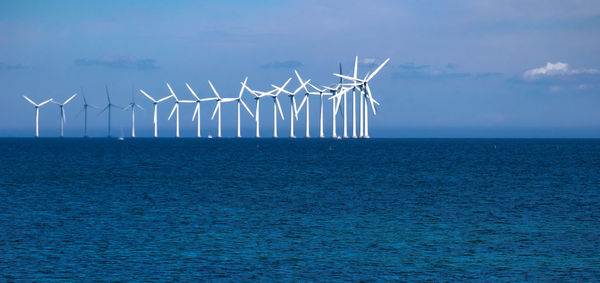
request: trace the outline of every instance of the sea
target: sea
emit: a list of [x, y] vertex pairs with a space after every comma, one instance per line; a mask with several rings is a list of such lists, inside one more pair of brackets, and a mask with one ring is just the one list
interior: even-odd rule
[[39, 138], [0, 138], [0, 281], [227, 281], [231, 282], [270, 281], [600, 281], [600, 139], [372, 139], [366, 140], [302, 139], [177, 139]]

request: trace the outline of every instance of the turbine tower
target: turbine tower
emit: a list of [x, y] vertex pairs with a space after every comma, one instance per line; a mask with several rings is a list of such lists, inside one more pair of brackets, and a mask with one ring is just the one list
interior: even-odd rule
[[166, 83], [167, 87], [168, 87], [172, 97], [175, 99], [175, 103], [170, 114], [168, 118], [169, 121], [175, 112], [176, 112], [176, 138], [180, 138], [179, 123], [179, 103], [194, 103], [194, 101], [188, 100], [181, 100], [177, 97], [169, 84], [170, 83]]
[[116, 107], [122, 109], [122, 107], [116, 105], [111, 102], [107, 85], [105, 85], [106, 92], [108, 103], [106, 107], [103, 110], [98, 113], [98, 116], [102, 114], [104, 111], [108, 110], [108, 137], [111, 137], [111, 121], [112, 107]]
[[278, 99], [278, 96], [291, 80], [291, 78], [289, 78], [281, 87], [277, 88], [277, 90], [275, 93], [270, 95], [273, 97], [273, 111], [274, 118], [273, 137], [276, 138], [278, 137], [277, 132], [277, 111], [279, 108], [279, 112], [281, 116], [282, 120], [284, 120], [284, 115], [283, 115], [281, 106]]
[[330, 93], [326, 93], [326, 89], [320, 89], [310, 83], [308, 83], [311, 87], [317, 91], [320, 98], [320, 112], [319, 131], [319, 138], [324, 138], [323, 125], [323, 96], [327, 95], [331, 95]]
[[172, 97], [172, 95], [167, 96], [157, 100], [152, 97], [144, 91], [141, 89], [140, 88], [140, 92], [149, 99], [153, 102], [154, 106], [153, 122], [154, 126], [154, 138], [156, 138], [158, 137], [157, 132], [157, 109], [158, 103], [159, 103], [168, 99]]
[[140, 110], [144, 110], [145, 109], [135, 102], [133, 91], [133, 87], [132, 90], [132, 102], [128, 104], [124, 109], [123, 107], [123, 111], [131, 110], [131, 137], [134, 138], [135, 138], [135, 111], [136, 107], [140, 109]]
[[201, 114], [200, 104], [201, 102], [208, 101], [216, 100], [218, 99], [213, 97], [209, 98], [206, 98], [200, 99], [192, 88], [186, 82], [186, 85], [189, 90], [196, 100], [196, 105], [193, 116], [192, 121], [194, 121], [196, 117], [198, 117], [197, 122], [197, 138], [201, 138], [201, 121], [200, 112]]
[[36, 109], [35, 128], [35, 136], [36, 138], [39, 137], [39, 108], [44, 105], [52, 101], [52, 99], [49, 99], [41, 103], [37, 104], [26, 96], [23, 95], [24, 98], [29, 102], [34, 105], [35, 109]]
[[327, 100], [333, 100], [332, 103], [332, 138], [337, 138], [337, 134], [336, 129], [337, 131], [336, 120], [336, 116], [337, 112], [336, 109], [336, 105], [340, 103], [338, 102], [341, 101], [341, 96], [339, 99], [336, 95], [336, 94], [338, 90], [341, 86], [341, 84], [338, 84], [333, 87], [323, 86], [324, 89], [329, 90], [332, 96]]
[[62, 138], [64, 135], [64, 124], [66, 121], [66, 117], [64, 109], [64, 106], [74, 98], [77, 96], [77, 93], [76, 93], [73, 95], [63, 103], [60, 103], [53, 100], [51, 102], [56, 104], [59, 106], [60, 112], [60, 137]]
[[95, 109], [97, 109], [99, 108], [93, 105], [89, 104], [88, 104], [85, 96], [83, 93], [83, 89], [81, 89], [82, 97], [84, 101], [84, 103], [82, 108], [79, 113], [84, 112], [84, 137], [88, 137], [87, 129], [88, 129], [87, 125], [88, 117], [88, 107], [91, 107]]
[[295, 95], [302, 89], [305, 88], [306, 84], [311, 80], [308, 80], [300, 85], [294, 92], [290, 92], [282, 88], [277, 87], [279, 86], [272, 85], [276, 90], [280, 90], [285, 93], [290, 97], [290, 138], [295, 138], [294, 129], [294, 117], [297, 121], [298, 117], [298, 110], [295, 99]]

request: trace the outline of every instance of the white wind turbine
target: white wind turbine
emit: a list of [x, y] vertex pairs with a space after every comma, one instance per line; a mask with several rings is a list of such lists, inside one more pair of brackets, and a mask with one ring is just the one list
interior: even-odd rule
[[[347, 127], [347, 105], [346, 92], [344, 92], [343, 95], [343, 138], [348, 138]], [[344, 79], [340, 78], [339, 89], [338, 88], [339, 91], [343, 90], [343, 80]], [[342, 74], [342, 66], [340, 62], [340, 74]], [[339, 102], [340, 98], [338, 98], [338, 103], [337, 103], [339, 106]], [[335, 113], [337, 113], [337, 107], [334, 112]]]
[[254, 95], [255, 103], [255, 113], [256, 131], [255, 136], [256, 138], [260, 138], [260, 126], [259, 128], [260, 122], [260, 110], [259, 112], [260, 104], [260, 98], [267, 96], [271, 96], [276, 90], [276, 89], [266, 92], [259, 91], [250, 89], [247, 85], [243, 85], [248, 91]]
[[304, 85], [303, 89], [305, 90], [304, 98], [303, 99], [298, 109], [297, 110], [299, 113], [306, 102], [306, 123], [305, 132], [306, 130], [305, 138], [309, 138], [310, 136], [310, 132], [309, 128], [310, 124], [309, 113], [310, 115], [309, 100], [309, 96], [312, 95], [320, 95], [320, 93], [318, 92], [311, 92], [307, 89], [306, 85], [295, 69], [295, 73], [301, 85]]
[[141, 89], [140, 88], [140, 92], [149, 99], [153, 102], [154, 106], [153, 125], [154, 123], [154, 137], [156, 138], [158, 137], [157, 132], [157, 109], [158, 103], [159, 103], [168, 99], [172, 97], [172, 95], [167, 96], [157, 100], [152, 97], [144, 91]]
[[49, 99], [41, 103], [37, 104], [26, 96], [24, 95], [22, 96], [29, 102], [34, 105], [34, 106], [36, 110], [35, 129], [35, 136], [36, 138], [39, 137], [39, 108], [44, 105], [52, 101], [52, 99]]
[[240, 104], [244, 106], [244, 107], [250, 115], [254, 118], [253, 114], [245, 103], [242, 99], [243, 92], [246, 87], [246, 83], [248, 78], [246, 77], [243, 83], [238, 96], [236, 100], [237, 102], [237, 137], [241, 139], [241, 131], [240, 110]]
[[66, 123], [66, 117], [64, 109], [64, 106], [74, 98], [77, 96], [77, 93], [76, 93], [73, 95], [63, 103], [60, 103], [52, 99], [52, 101], [51, 102], [56, 104], [59, 106], [60, 112], [60, 137], [63, 137], [64, 135], [64, 123]]
[[374, 104], [380, 105], [377, 101], [373, 99], [371, 91], [368, 83], [383, 67], [391, 58], [388, 58], [378, 67], [370, 75], [368, 74], [364, 79], [360, 79], [352, 77], [345, 76], [341, 74], [333, 74], [336, 76], [356, 82], [360, 86], [361, 92], [365, 98], [361, 97], [361, 112], [363, 103], [362, 99], [365, 99], [365, 111], [363, 118], [365, 120], [360, 122], [364, 123], [364, 130], [362, 134], [362, 138], [369, 138], [368, 129], [368, 106], [366, 102], [367, 98], [369, 101], [374, 115], [376, 115], [376, 110]]
[[169, 121], [175, 112], [176, 112], [176, 138], [180, 138], [179, 123], [179, 103], [194, 103], [194, 101], [188, 100], [181, 100], [177, 97], [169, 84], [170, 83], [166, 83], [167, 86], [172, 95], [171, 96], [175, 99], [175, 103], [171, 112], [168, 118]]
[[99, 108], [93, 105], [89, 104], [88, 104], [85, 96], [83, 92], [83, 89], [81, 89], [82, 97], [84, 101], [83, 107], [82, 108], [79, 113], [84, 112], [84, 137], [88, 138], [87, 129], [88, 111], [88, 107], [91, 107], [95, 109], [97, 109]]
[[218, 137], [221, 138], [221, 103], [234, 102], [238, 102], [238, 114], [237, 118], [238, 120], [237, 137], [241, 137], [241, 133], [240, 110], [240, 105], [241, 103], [252, 117], [254, 116], [245, 103], [241, 99], [247, 78], [243, 83], [238, 97], [232, 98], [221, 98], [217, 91], [213, 85], [210, 80], [208, 81], [210, 86], [214, 93], [217, 98], [217, 105], [216, 105], [211, 119], [215, 119], [214, 118], [218, 111]]
[[319, 136], [320, 138], [324, 138], [323, 125], [323, 96], [332, 94], [328, 93], [326, 89], [322, 89], [318, 88], [312, 84], [310, 83], [307, 84], [317, 91], [320, 98], [320, 113], [319, 132], [320, 133]]
[[98, 116], [102, 114], [104, 111], [108, 110], [108, 137], [111, 137], [111, 114], [112, 107], [116, 107], [122, 109], [122, 107], [116, 105], [111, 102], [107, 85], [105, 85], [106, 92], [108, 103], [106, 107], [101, 111], [98, 114]]
[[295, 138], [294, 129], [294, 117], [297, 121], [298, 117], [298, 111], [299, 111], [296, 105], [295, 96], [300, 90], [306, 87], [306, 84], [310, 82], [310, 79], [305, 82], [301, 83], [301, 84], [294, 92], [290, 92], [284, 89], [274, 85], [272, 85], [276, 90], [281, 91], [287, 94], [290, 98], [291, 99], [290, 104], [290, 138]]
[[197, 116], [198, 117], [197, 122], [197, 137], [200, 138], [201, 136], [201, 119], [200, 112], [201, 114], [200, 104], [201, 102], [208, 101], [217, 100], [217, 98], [216, 97], [206, 98], [200, 99], [192, 88], [186, 82], [186, 85], [189, 90], [196, 100], [196, 108], [195, 108], [192, 120], [193, 122]]
[[274, 133], [273, 132], [273, 137], [276, 138], [278, 137], [277, 132], [277, 109], [279, 109], [279, 112], [281, 116], [282, 120], [284, 120], [284, 115], [283, 115], [281, 106], [278, 99], [278, 96], [291, 80], [291, 78], [289, 78], [282, 86], [277, 88], [275, 94], [273, 94], [269, 95], [273, 97], [273, 105], [274, 125], [273, 129]]
[[136, 107], [140, 109], [140, 110], [144, 110], [145, 109], [135, 102], [135, 101], [133, 93], [133, 87], [132, 89], [132, 102], [128, 104], [124, 109], [123, 107], [123, 111], [131, 110], [131, 137], [134, 138], [135, 138], [135, 111]]

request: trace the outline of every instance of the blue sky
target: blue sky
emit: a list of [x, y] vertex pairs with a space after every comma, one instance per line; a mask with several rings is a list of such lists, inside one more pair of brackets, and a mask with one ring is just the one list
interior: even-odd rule
[[[294, 67], [305, 77], [323, 85], [335, 82], [333, 74], [341, 61], [345, 73], [349, 73], [355, 55], [360, 58], [359, 73], [363, 75], [388, 56], [392, 61], [372, 80], [371, 89], [381, 105], [376, 116], [370, 119], [371, 136], [382, 137], [600, 137], [600, 2], [596, 1], [368, 1], [273, 1], [178, 1], [174, 3], [163, 1], [0, 1], [0, 79], [2, 102], [0, 106], [0, 136], [33, 136], [34, 110], [21, 96], [26, 95], [37, 101], [52, 97], [62, 101], [82, 88], [91, 103], [100, 106], [105, 105], [104, 84], [108, 86], [117, 104], [125, 105], [130, 101], [132, 87], [141, 88], [156, 96], [168, 95], [167, 81], [181, 97], [191, 98], [183, 83], [189, 82], [203, 98], [211, 96], [207, 80], [211, 80], [224, 96], [236, 96], [241, 81], [248, 75], [250, 87], [265, 90], [292, 77]], [[41, 136], [57, 136], [59, 129], [58, 107], [49, 104], [41, 110]], [[66, 106], [67, 117], [66, 136], [82, 135], [81, 98]], [[151, 104], [136, 91], [136, 98], [147, 110], [138, 114], [138, 136], [152, 135]], [[174, 136], [174, 121], [167, 121], [172, 101], [159, 106], [159, 133], [163, 136]], [[223, 108], [223, 135], [235, 136], [235, 104]], [[195, 125], [191, 120], [193, 106], [185, 104], [181, 111], [182, 135], [195, 135]], [[270, 136], [272, 124], [271, 101], [261, 104], [261, 129], [264, 136]], [[203, 134], [216, 134], [216, 121], [209, 121], [213, 105], [203, 104], [202, 109]], [[129, 131], [129, 114], [119, 111], [114, 116], [114, 135]], [[106, 116], [90, 115], [91, 135], [102, 136], [106, 130]], [[242, 113], [243, 136], [252, 136], [254, 124], [250, 116]], [[289, 113], [284, 121], [279, 121], [279, 133], [289, 133]], [[330, 105], [326, 103], [326, 132], [331, 133]], [[317, 112], [311, 112], [311, 129], [317, 134]], [[303, 114], [296, 123], [297, 134], [304, 132]], [[311, 101], [311, 110], [316, 111], [318, 102], [316, 98]], [[288, 110], [288, 99], [282, 97], [283, 109]], [[245, 96], [246, 103], [254, 105], [250, 96]], [[290, 86], [295, 89], [299, 83], [294, 80]]]

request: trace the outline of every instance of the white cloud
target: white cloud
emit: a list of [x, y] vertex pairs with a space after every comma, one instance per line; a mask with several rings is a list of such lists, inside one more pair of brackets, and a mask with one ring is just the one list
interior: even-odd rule
[[585, 74], [600, 74], [600, 71], [596, 69], [571, 69], [567, 63], [558, 62], [554, 63], [548, 62], [545, 66], [537, 68], [532, 69], [524, 72], [523, 77], [529, 80], [534, 80], [546, 76], [572, 75]]
[[375, 63], [378, 61], [374, 58], [363, 58], [359, 60], [361, 64], [370, 65]]

